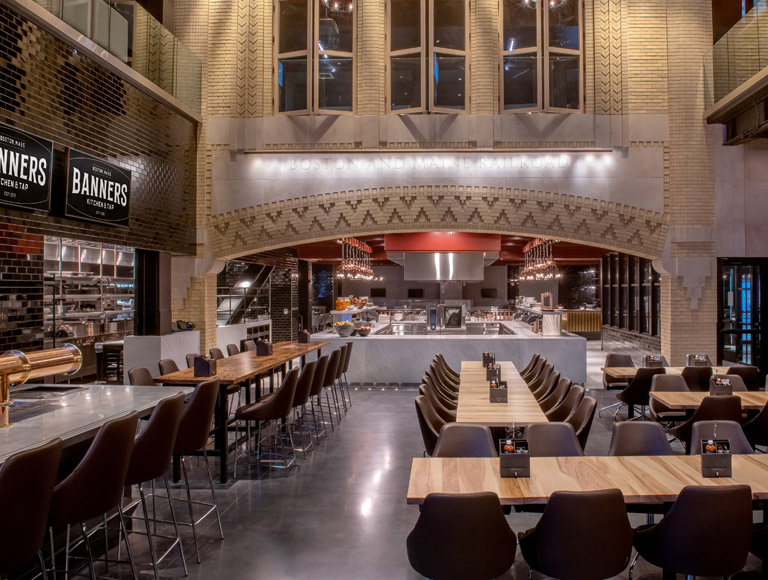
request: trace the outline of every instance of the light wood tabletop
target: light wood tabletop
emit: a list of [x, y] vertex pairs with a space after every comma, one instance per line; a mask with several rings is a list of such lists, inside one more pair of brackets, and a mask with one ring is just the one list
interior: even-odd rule
[[[607, 375], [612, 378], [618, 379], [629, 380], [635, 376], [639, 367], [602, 367], [601, 370]], [[664, 367], [666, 374], [676, 375], [680, 375], [685, 367]], [[712, 374], [726, 374], [729, 367], [725, 366], [712, 367]]]
[[[689, 410], [698, 408], [704, 398], [710, 394], [707, 392], [656, 392], [654, 391], [650, 393], [651, 397], [659, 401], [672, 410]], [[748, 391], [746, 392], [734, 392], [733, 394], [742, 398], [742, 409], [762, 409], [768, 402], [768, 392], [758, 391]]]
[[[273, 344], [273, 354], [268, 356], [257, 356], [256, 351], [247, 351], [218, 360], [215, 378], [219, 378], [222, 385], [226, 385], [240, 383], [276, 368], [292, 360], [329, 345], [329, 341], [314, 341], [302, 344], [295, 342], [286, 341]], [[194, 369], [184, 369], [176, 372], [153, 378], [156, 383], [185, 385], [196, 384], [212, 377], [194, 377]]]
[[525, 382], [511, 361], [496, 361], [501, 367], [502, 375], [501, 380], [507, 381], [508, 403], [490, 403], [489, 383], [486, 379], [486, 370], [480, 361], [463, 361], [461, 367], [459, 392], [456, 417], [457, 423], [476, 423], [491, 426], [508, 426], [547, 422], [548, 420]]
[[733, 478], [705, 478], [701, 476], [700, 456], [647, 456], [537, 457], [531, 458], [531, 478], [500, 478], [498, 458], [413, 458], [407, 497], [408, 504], [421, 504], [429, 493], [468, 493], [491, 491], [498, 495], [503, 505], [544, 504], [554, 491], [590, 491], [613, 488], [621, 489], [627, 503], [672, 502], [686, 485], [723, 486], [738, 484], [751, 485], [754, 499], [768, 499], [768, 454], [733, 455]]

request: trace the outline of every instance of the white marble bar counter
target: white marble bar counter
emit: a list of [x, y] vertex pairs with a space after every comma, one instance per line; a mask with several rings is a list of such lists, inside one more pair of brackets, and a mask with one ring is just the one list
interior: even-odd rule
[[[108, 421], [135, 410], [142, 414], [149, 414], [159, 402], [181, 391], [191, 394], [193, 387], [168, 387], [101, 385], [91, 385], [87, 388], [50, 399], [50, 403], [59, 407], [11, 424], [8, 428], [0, 428], [0, 464], [12, 454], [43, 443], [57, 437], [63, 439], [65, 448], [93, 437], [99, 428]], [[24, 399], [23, 393], [18, 393], [14, 398]], [[10, 418], [13, 422], [13, 410]]]
[[443, 354], [451, 367], [458, 370], [463, 360], [480, 360], [483, 352], [493, 352], [498, 360], [512, 361], [518, 368], [524, 368], [533, 354], [537, 353], [547, 358], [562, 375], [577, 383], [586, 383], [586, 338], [567, 333], [556, 337], [546, 337], [532, 332], [527, 326], [511, 321], [495, 321], [511, 330], [516, 334], [482, 335], [447, 334], [407, 335], [370, 335], [366, 337], [355, 337], [341, 338], [332, 330], [312, 335], [312, 340], [328, 340], [334, 349], [351, 340], [354, 345], [347, 378], [352, 383], [419, 383], [434, 356], [439, 353]]

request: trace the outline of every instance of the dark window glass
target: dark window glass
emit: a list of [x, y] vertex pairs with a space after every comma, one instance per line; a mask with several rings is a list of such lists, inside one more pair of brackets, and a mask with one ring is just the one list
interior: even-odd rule
[[537, 46], [537, 3], [530, 0], [504, 0], [503, 9], [503, 51], [510, 51], [523, 48], [532, 48]]
[[505, 56], [503, 76], [504, 80], [504, 109], [529, 108], [537, 107], [537, 55], [526, 55], [524, 56]]
[[578, 6], [578, 0], [549, 0], [549, 46], [558, 48], [562, 48], [578, 50], [580, 48]]
[[434, 58], [434, 104], [438, 107], [457, 109], [465, 109], [465, 57], [435, 53]]
[[437, 48], [443, 48], [459, 50], [465, 50], [465, 0], [434, 0], [434, 46]]
[[409, 288], [407, 292], [408, 296], [408, 298], [423, 298], [424, 292], [425, 291], [421, 288]]
[[279, 111], [283, 112], [290, 111], [304, 110], [308, 108], [307, 97], [307, 58], [303, 56], [292, 58], [278, 60], [278, 67], [279, 105]]
[[421, 0], [392, 0], [391, 5], [391, 50], [394, 51], [412, 48], [417, 48], [421, 46]]
[[279, 0], [278, 4], [279, 16], [279, 30], [278, 34], [279, 42], [279, 53], [287, 53], [297, 51], [307, 50], [307, 0]]
[[318, 46], [319, 50], [339, 51], [352, 53], [353, 47], [353, 3], [349, 0], [342, 1], [334, 0], [319, 0], [318, 6], [319, 14], [319, 31]]
[[421, 107], [421, 54], [409, 54], [391, 58], [391, 110], [397, 110]]
[[352, 57], [331, 57], [327, 58], [321, 57], [318, 62], [319, 73], [318, 92], [318, 108], [342, 111], [352, 111], [353, 61]]
[[550, 55], [550, 80], [549, 84], [550, 96], [550, 107], [579, 110], [579, 96], [580, 78], [579, 55]]

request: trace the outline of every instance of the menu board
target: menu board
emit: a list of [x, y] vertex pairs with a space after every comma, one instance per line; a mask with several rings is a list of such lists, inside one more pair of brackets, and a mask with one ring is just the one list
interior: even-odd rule
[[5, 125], [0, 125], [0, 203], [32, 210], [49, 211], [51, 186], [53, 142]]
[[109, 225], [128, 226], [130, 221], [130, 210], [131, 171], [92, 156], [70, 148], [68, 152], [67, 165], [66, 207], [65, 214], [69, 217], [93, 221]]

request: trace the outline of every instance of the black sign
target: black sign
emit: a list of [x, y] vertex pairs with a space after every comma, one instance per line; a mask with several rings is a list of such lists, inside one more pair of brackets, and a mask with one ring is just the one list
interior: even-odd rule
[[53, 142], [4, 125], [0, 125], [0, 203], [11, 205], [28, 209], [48, 211], [51, 187]]
[[128, 226], [131, 179], [131, 171], [69, 148], [67, 166], [66, 215], [70, 217], [89, 220], [111, 225]]

